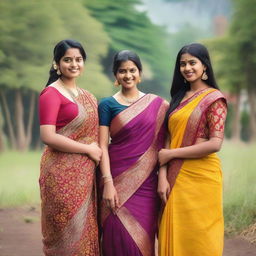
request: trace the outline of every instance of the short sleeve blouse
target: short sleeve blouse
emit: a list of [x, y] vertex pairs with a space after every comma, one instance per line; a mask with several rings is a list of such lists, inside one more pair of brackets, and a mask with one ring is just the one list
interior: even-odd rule
[[217, 137], [222, 138], [224, 137], [224, 133], [225, 123], [227, 112], [227, 107], [226, 102], [222, 99], [218, 99], [213, 103], [209, 106], [205, 113], [204, 113], [199, 125], [198, 134], [197, 138], [204, 138], [208, 139], [212, 137]]
[[77, 104], [71, 101], [60, 93], [56, 88], [49, 86], [44, 89], [41, 93], [39, 97], [39, 117], [40, 125], [55, 125], [57, 130], [63, 127], [71, 121], [77, 116], [78, 112], [78, 108]]
[[100, 125], [105, 126], [110, 126], [110, 124], [113, 118], [119, 113], [128, 107], [117, 102], [115, 98], [111, 96], [112, 97], [107, 97], [102, 99], [98, 107], [99, 117], [99, 121]]

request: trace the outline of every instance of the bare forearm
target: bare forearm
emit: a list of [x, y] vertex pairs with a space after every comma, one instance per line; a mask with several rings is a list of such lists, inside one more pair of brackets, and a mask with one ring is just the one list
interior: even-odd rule
[[50, 146], [50, 147], [63, 152], [76, 153], [83, 153], [87, 154], [89, 151], [89, 145], [78, 142], [71, 139], [62, 135], [58, 134], [53, 134], [46, 136], [42, 136], [42, 140], [46, 145]]
[[106, 148], [102, 148], [102, 158], [100, 163], [100, 167], [102, 175], [103, 176], [107, 176], [111, 175], [110, 167], [110, 163], [108, 151]]
[[160, 167], [158, 175], [160, 177], [158, 178], [167, 177], [167, 167], [168, 166], [164, 165]]
[[190, 146], [181, 148], [173, 149], [170, 150], [172, 158], [200, 158], [219, 151], [221, 147], [222, 141], [222, 140], [218, 138], [214, 138], [211, 140], [206, 141]]

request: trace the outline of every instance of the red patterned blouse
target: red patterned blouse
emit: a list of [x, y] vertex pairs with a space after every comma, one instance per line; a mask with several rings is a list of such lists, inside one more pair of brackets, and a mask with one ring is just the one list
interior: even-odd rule
[[225, 123], [227, 112], [227, 106], [224, 100], [223, 99], [219, 99], [213, 103], [209, 106], [205, 113], [204, 113], [199, 125], [198, 133], [197, 137], [199, 138], [203, 138], [208, 139], [212, 137], [216, 137], [223, 138], [224, 136], [224, 131]]

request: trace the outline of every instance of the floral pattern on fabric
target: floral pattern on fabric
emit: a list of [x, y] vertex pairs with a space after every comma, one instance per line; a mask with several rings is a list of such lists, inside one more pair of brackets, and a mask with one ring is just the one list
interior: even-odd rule
[[203, 115], [200, 123], [199, 125], [197, 138], [203, 138], [208, 139], [212, 137], [216, 137], [223, 138], [224, 136], [225, 123], [227, 112], [227, 106], [225, 102], [221, 99], [219, 99], [212, 103]]
[[[95, 163], [85, 154], [76, 154], [61, 152], [47, 146], [43, 154], [41, 161], [41, 171], [39, 180], [42, 203], [42, 228], [44, 248], [44, 253], [48, 256], [99, 256], [99, 250], [96, 199], [95, 172]], [[78, 116], [64, 127], [57, 131], [58, 133], [79, 142], [86, 143], [98, 142], [98, 124], [97, 103], [95, 98], [90, 94], [83, 90], [81, 94], [77, 99], [79, 110]]]

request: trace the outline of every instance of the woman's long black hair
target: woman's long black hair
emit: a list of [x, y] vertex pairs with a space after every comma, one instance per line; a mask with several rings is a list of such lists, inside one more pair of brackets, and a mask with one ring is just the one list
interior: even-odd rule
[[179, 105], [181, 101], [184, 97], [186, 93], [190, 88], [190, 84], [189, 83], [184, 81], [184, 77], [182, 75], [180, 71], [180, 60], [182, 55], [186, 53], [187, 53], [197, 58], [205, 65], [208, 78], [208, 79], [204, 81], [207, 85], [213, 88], [219, 89], [215, 79], [210, 58], [209, 53], [207, 49], [204, 45], [197, 43], [191, 43], [193, 44], [186, 45], [179, 51], [177, 56], [172, 83], [170, 92], [171, 98], [170, 106], [168, 110], [166, 115], [166, 119], [168, 119], [170, 113]]
[[140, 73], [141, 71], [142, 73], [142, 65], [139, 56], [135, 53], [129, 50], [124, 50], [117, 52], [114, 57], [112, 70], [115, 76], [122, 62], [130, 60], [130, 61], [134, 62], [134, 63], [137, 67]]
[[[86, 53], [82, 45], [78, 42], [74, 40], [68, 39], [64, 40], [63, 40], [56, 44], [55, 48], [54, 46], [53, 57], [53, 61], [55, 61], [57, 65], [58, 64], [59, 64], [61, 58], [65, 55], [66, 51], [70, 48], [75, 48], [79, 49], [84, 61], [86, 60]], [[56, 81], [56, 80], [61, 76], [57, 74], [57, 70], [54, 69], [53, 64], [49, 72], [49, 77], [48, 81], [46, 85], [47, 86]]]

